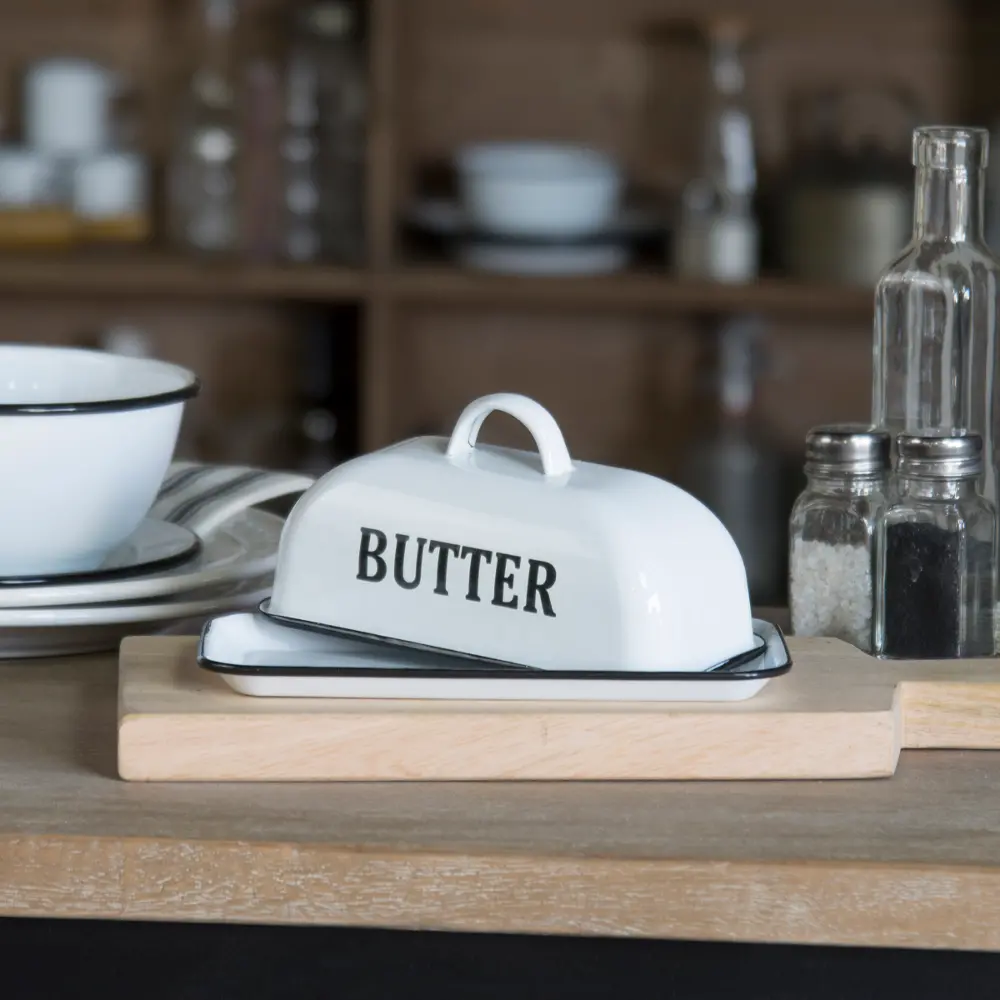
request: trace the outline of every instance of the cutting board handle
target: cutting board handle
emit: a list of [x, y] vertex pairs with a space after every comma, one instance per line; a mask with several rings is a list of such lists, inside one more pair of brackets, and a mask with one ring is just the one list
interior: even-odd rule
[[498, 393], [482, 397], [469, 404], [458, 419], [448, 445], [447, 454], [450, 458], [458, 458], [470, 454], [474, 448], [481, 427], [487, 416], [495, 410], [505, 412], [523, 424], [532, 435], [540, 455], [544, 474], [548, 477], [565, 476], [573, 470], [573, 464], [559, 426], [550, 413], [537, 402], [525, 396], [511, 393]]

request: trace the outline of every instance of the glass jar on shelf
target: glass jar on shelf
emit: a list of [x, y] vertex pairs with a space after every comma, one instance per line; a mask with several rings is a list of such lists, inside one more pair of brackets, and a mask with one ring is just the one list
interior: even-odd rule
[[169, 226], [173, 241], [181, 248], [204, 254], [231, 254], [240, 247], [240, 135], [235, 60], [238, 0], [200, 0], [201, 15], [198, 56], [179, 110], [177, 132], [169, 176]]
[[282, 249], [284, 257], [298, 261], [325, 259], [354, 264], [360, 263], [364, 252], [364, 169], [367, 127], [367, 73], [360, 6], [353, 0], [307, 0], [294, 8], [286, 80], [284, 135], [281, 146], [283, 165], [283, 204]]
[[988, 159], [988, 132], [978, 128], [920, 127], [913, 132], [913, 162], [915, 166], [914, 226], [911, 242], [880, 276], [876, 290], [873, 368], [873, 423], [895, 434], [981, 434], [984, 465], [982, 492], [994, 504], [997, 498], [993, 427], [997, 417], [994, 405], [997, 321], [997, 289], [1000, 285], [1000, 264], [984, 242], [984, 178]]
[[745, 79], [743, 52], [748, 31], [742, 22], [726, 19], [712, 22], [707, 29], [711, 85], [711, 95], [703, 130], [703, 143], [697, 176], [687, 184], [682, 195], [675, 254], [675, 271], [682, 278], [726, 282], [747, 282], [757, 277], [759, 232], [752, 204], [756, 185], [756, 162], [752, 121], [745, 99]]
[[872, 648], [873, 629], [876, 521], [884, 506], [890, 442], [888, 434], [855, 423], [815, 427], [806, 437], [806, 487], [794, 505], [790, 519], [789, 590], [792, 631], [799, 636], [824, 636], [842, 639], [869, 653]]
[[44, 154], [30, 148], [2, 146], [0, 150], [0, 250], [66, 249], [75, 239], [75, 227], [72, 212], [60, 195], [57, 164]]
[[73, 206], [79, 238], [86, 242], [119, 244], [146, 242], [151, 235], [146, 162], [139, 153], [127, 151], [105, 151], [79, 161], [73, 175]]
[[983, 470], [983, 441], [979, 435], [899, 435], [892, 502], [884, 510], [878, 526], [876, 652], [887, 658], [948, 658], [989, 656], [994, 654], [996, 513], [993, 505], [978, 492], [977, 481]]

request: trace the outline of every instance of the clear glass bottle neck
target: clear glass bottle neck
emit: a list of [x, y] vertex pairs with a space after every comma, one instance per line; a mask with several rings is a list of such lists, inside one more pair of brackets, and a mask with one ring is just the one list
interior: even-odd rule
[[831, 496], [867, 496], [884, 491], [885, 479], [884, 474], [859, 474], [846, 471], [824, 471], [806, 468], [807, 488], [814, 493]]
[[982, 242], [984, 223], [984, 170], [976, 168], [942, 168], [921, 166], [916, 169], [916, 182], [914, 212], [914, 238], [919, 241]]
[[972, 498], [977, 495], [977, 477], [969, 477], [946, 479], [936, 479], [897, 475], [895, 482], [895, 491], [899, 498], [909, 497], [932, 500], [958, 500]]

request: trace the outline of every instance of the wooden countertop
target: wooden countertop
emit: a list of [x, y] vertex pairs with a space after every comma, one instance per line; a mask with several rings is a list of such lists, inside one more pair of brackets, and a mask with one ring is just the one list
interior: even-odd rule
[[115, 773], [116, 665], [107, 657], [0, 665], [0, 914], [343, 925], [1000, 950], [1000, 754], [934, 751], [907, 752], [892, 780], [786, 783], [141, 785], [119, 781]]

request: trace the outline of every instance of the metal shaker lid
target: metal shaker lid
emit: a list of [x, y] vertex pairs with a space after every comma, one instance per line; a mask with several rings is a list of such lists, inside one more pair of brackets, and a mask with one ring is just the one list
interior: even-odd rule
[[890, 436], [887, 432], [862, 424], [843, 423], [818, 426], [810, 430], [806, 437], [806, 468], [807, 472], [874, 475], [885, 471], [889, 467]]
[[980, 475], [983, 470], [983, 440], [979, 434], [958, 435], [938, 434], [911, 435], [901, 434], [897, 440], [897, 471], [900, 475], [934, 479], [966, 478]]

